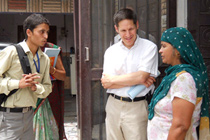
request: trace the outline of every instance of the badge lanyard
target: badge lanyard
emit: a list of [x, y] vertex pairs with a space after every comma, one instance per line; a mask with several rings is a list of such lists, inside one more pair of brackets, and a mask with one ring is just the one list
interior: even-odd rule
[[37, 72], [39, 73], [40, 71], [40, 62], [38, 54], [38, 51], [36, 54], [38, 61], [38, 68], [36, 62], [33, 58], [34, 63], [36, 67]]

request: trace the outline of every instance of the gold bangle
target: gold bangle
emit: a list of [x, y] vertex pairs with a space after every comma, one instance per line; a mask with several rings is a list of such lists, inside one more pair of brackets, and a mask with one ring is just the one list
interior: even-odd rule
[[56, 68], [54, 66], [54, 71], [50, 74], [54, 75], [56, 71]]

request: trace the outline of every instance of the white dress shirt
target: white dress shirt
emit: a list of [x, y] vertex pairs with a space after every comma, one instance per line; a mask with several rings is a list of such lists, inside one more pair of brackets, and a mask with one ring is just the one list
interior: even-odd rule
[[[122, 75], [134, 72], [141, 71], [147, 72], [155, 76], [157, 76], [158, 70], [158, 58], [157, 47], [155, 44], [148, 40], [141, 38], [137, 35], [137, 38], [133, 46], [129, 49], [123, 45], [123, 44], [122, 40], [115, 44], [109, 47], [106, 51], [104, 57], [104, 61], [103, 72], [104, 74], [115, 75]], [[113, 93], [119, 96], [121, 96], [128, 97], [127, 92], [131, 87], [129, 86], [130, 87], [125, 87], [117, 89], [109, 89], [108, 88], [107, 93]], [[145, 89], [137, 95], [137, 97], [144, 96], [148, 93], [151, 89], [154, 90], [154, 85], [149, 86], [151, 87]]]

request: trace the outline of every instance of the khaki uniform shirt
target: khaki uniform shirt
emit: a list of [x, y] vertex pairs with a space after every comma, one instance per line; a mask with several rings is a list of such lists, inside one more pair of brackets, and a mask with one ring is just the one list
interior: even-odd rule
[[[40, 83], [36, 84], [37, 89], [36, 91], [32, 91], [29, 87], [21, 89], [20, 89], [7, 99], [7, 101], [0, 106], [12, 108], [19, 107], [36, 107], [37, 99], [38, 98], [43, 98], [47, 97], [52, 90], [52, 86], [50, 78], [49, 71], [50, 61], [47, 55], [42, 52], [40, 48], [38, 50], [38, 54], [40, 62], [40, 71], [37, 75], [41, 78], [36, 80]], [[19, 87], [19, 82], [22, 77], [23, 72], [16, 49], [14, 46], [8, 46], [0, 52], [0, 94], [4, 94], [8, 95], [13, 89], [18, 89]], [[24, 41], [20, 43], [28, 57], [30, 64], [32, 73], [36, 73], [36, 67], [34, 63], [33, 59], [35, 60], [37, 65], [38, 65], [38, 59], [36, 55], [33, 58], [33, 55], [25, 41]]]

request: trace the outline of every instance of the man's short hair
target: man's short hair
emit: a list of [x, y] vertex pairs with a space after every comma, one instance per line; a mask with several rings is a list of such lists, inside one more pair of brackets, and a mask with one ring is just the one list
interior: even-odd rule
[[114, 22], [117, 27], [119, 26], [119, 22], [126, 19], [133, 20], [133, 21], [136, 26], [137, 21], [137, 17], [135, 13], [132, 9], [128, 8], [123, 8], [121, 9], [115, 13], [114, 18], [113, 17]]
[[25, 37], [26, 41], [28, 37], [26, 33], [26, 30], [29, 29], [33, 32], [34, 28], [35, 28], [39, 25], [44, 23], [48, 25], [50, 25], [49, 21], [44, 16], [40, 14], [31, 14], [31, 15], [27, 17], [23, 23], [23, 31], [25, 35]]

